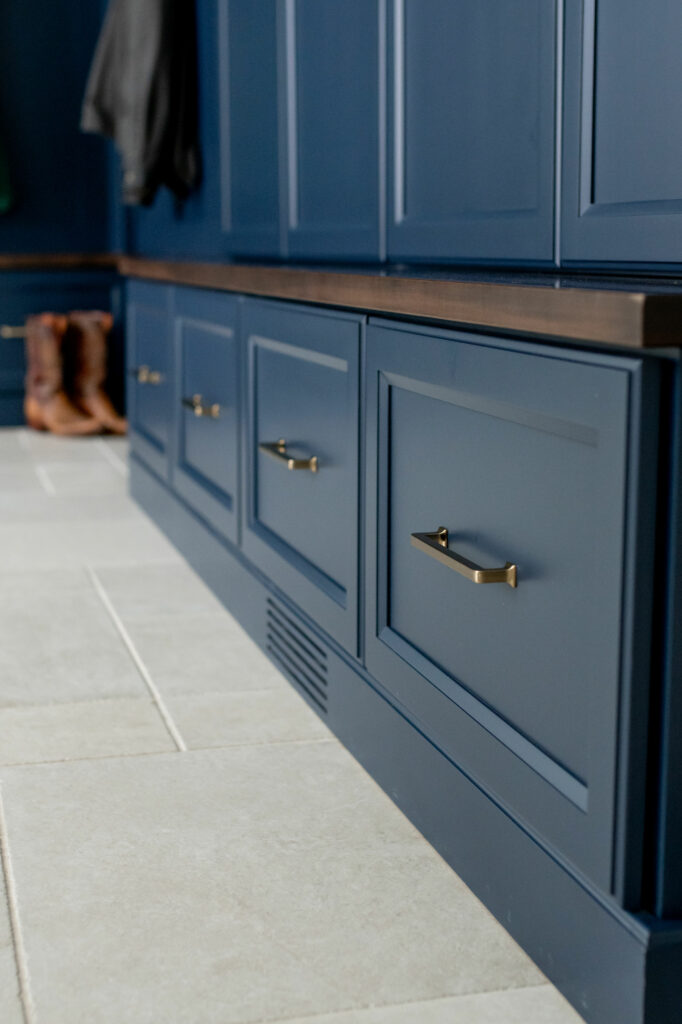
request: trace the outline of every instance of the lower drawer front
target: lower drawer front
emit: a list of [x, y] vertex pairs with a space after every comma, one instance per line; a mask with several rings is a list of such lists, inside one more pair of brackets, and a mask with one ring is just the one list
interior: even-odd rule
[[247, 503], [242, 546], [249, 557], [327, 631], [352, 652], [356, 651], [357, 631], [358, 438], [359, 318], [256, 302], [245, 303], [244, 329], [247, 345], [248, 429], [245, 492]]
[[175, 331], [178, 359], [179, 393], [177, 397], [177, 457], [173, 475], [173, 484], [176, 490], [223, 535], [236, 543], [237, 536], [238, 427], [239, 421], [239, 363], [236, 330], [237, 300], [231, 296], [187, 289], [175, 289]]
[[128, 403], [132, 450], [157, 473], [166, 479], [169, 475], [172, 414], [172, 373], [173, 361], [171, 315], [171, 289], [165, 286], [134, 282], [128, 285], [127, 320], [128, 364]]
[[631, 460], [631, 407], [641, 368], [639, 361], [544, 356], [474, 343], [462, 336], [415, 335], [375, 325], [368, 332], [369, 454], [379, 448], [378, 462], [371, 462], [368, 493], [377, 498], [378, 526], [375, 542], [369, 527], [367, 665], [457, 763], [608, 890], [611, 883], [623, 643], [624, 585], [623, 555], [627, 534], [627, 491]]

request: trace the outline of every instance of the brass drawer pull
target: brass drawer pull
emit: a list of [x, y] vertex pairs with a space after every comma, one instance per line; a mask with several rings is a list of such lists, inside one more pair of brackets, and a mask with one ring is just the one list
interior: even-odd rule
[[506, 583], [513, 588], [517, 588], [517, 566], [508, 562], [502, 568], [488, 569], [479, 566], [448, 548], [449, 539], [447, 528], [439, 527], [435, 533], [411, 533], [411, 544], [419, 550], [434, 558], [441, 563], [461, 574], [474, 583]]
[[139, 383], [155, 385], [159, 385], [164, 379], [161, 372], [153, 370], [147, 365], [141, 365], [141, 366], [131, 369], [130, 373], [136, 380]]
[[221, 407], [219, 403], [215, 403], [208, 405], [202, 404], [202, 396], [199, 394], [195, 394], [190, 398], [182, 398], [182, 405], [192, 410], [197, 417], [205, 417], [213, 419], [220, 419]]
[[276, 443], [263, 443], [259, 444], [259, 451], [272, 457], [286, 464], [288, 470], [308, 470], [313, 473], [317, 473], [319, 468], [317, 456], [312, 456], [306, 459], [296, 459], [289, 455], [286, 449], [287, 442], [283, 439], [279, 439]]
[[5, 339], [22, 339], [26, 337], [27, 332], [25, 326], [21, 325], [22, 326], [4, 325], [0, 325], [0, 338]]

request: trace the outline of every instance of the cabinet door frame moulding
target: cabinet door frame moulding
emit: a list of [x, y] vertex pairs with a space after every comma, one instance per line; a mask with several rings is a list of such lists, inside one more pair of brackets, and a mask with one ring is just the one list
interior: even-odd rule
[[280, 166], [281, 189], [285, 240], [282, 251], [299, 258], [317, 256], [325, 258], [377, 260], [382, 263], [386, 258], [386, 95], [387, 3], [391, 0], [369, 0], [376, 5], [377, 17], [376, 89], [377, 93], [377, 133], [376, 170], [377, 220], [373, 228], [349, 226], [343, 222], [325, 224], [315, 228], [301, 226], [299, 214], [298, 64], [297, 59], [297, 0], [278, 0], [282, 13], [279, 19], [282, 57], [281, 64], [280, 91], [283, 97]]
[[649, 200], [600, 203], [595, 201], [595, 152], [599, 0], [565, 0], [562, 165], [559, 175], [561, 183], [561, 262], [565, 265], [575, 264], [614, 267], [658, 263], [658, 271], [678, 267], [682, 242], [682, 185], [679, 200]]
[[[629, 381], [629, 420], [626, 458], [624, 532], [626, 546], [621, 587], [621, 634], [619, 644], [618, 710], [614, 724], [615, 756], [611, 810], [613, 826], [606, 866], [603, 835], [599, 849], [602, 883], [624, 907], [638, 909], [642, 898], [644, 834], [647, 793], [643, 790], [648, 752], [648, 711], [651, 615], [653, 604], [653, 553], [655, 524], [650, 495], [655, 493], [657, 432], [650, 416], [642, 423], [644, 410], [653, 408], [659, 382], [655, 363], [593, 353], [560, 351], [489, 337], [483, 339], [458, 330], [456, 339], [460, 342], [604, 367], [627, 374]], [[523, 825], [550, 854], [576, 875], [576, 859], [565, 859], [553, 830], [560, 836], [557, 814], [566, 797], [575, 806], [569, 812], [578, 821], [587, 792], [536, 745], [514, 729], [461, 685], [453, 698], [453, 678], [443, 674], [387, 625], [387, 556], [379, 537], [379, 524], [387, 521], [390, 385], [411, 376], [407, 367], [397, 368], [404, 355], [396, 355], [393, 365], [381, 367], [377, 379], [373, 379], [374, 366], [368, 348], [366, 439], [366, 466], [365, 647], [367, 668], [379, 681], [391, 672], [397, 684], [402, 660], [427, 679], [492, 736], [542, 778], [548, 817], [541, 833], [526, 817]], [[372, 318], [369, 325], [398, 332], [416, 332], [428, 338], [452, 340], [452, 331]], [[447, 749], [447, 728], [440, 738], [432, 735], [414, 710], [402, 710], [452, 760], [457, 756]], [[517, 821], [520, 811], [506, 803], [500, 792], [493, 792], [473, 773], [470, 777]], [[444, 713], [447, 702], [427, 688], [429, 715]], [[578, 846], [587, 838], [594, 846], [599, 829], [592, 807], [593, 824]], [[435, 393], [441, 390], [425, 384], [425, 392]], [[417, 366], [427, 349], [413, 358]], [[442, 678], [442, 690], [435, 678]], [[579, 865], [578, 873], [588, 869]]]
[[[538, 75], [551, 70], [553, 93], [545, 99], [541, 87], [538, 92], [543, 103], [539, 133], [545, 133], [544, 147], [538, 146], [537, 161], [539, 169], [539, 204], [531, 217], [527, 211], [507, 210], [487, 216], [461, 213], [445, 223], [438, 221], [409, 223], [405, 207], [406, 168], [405, 112], [406, 108], [405, 86], [406, 0], [390, 0], [387, 22], [387, 137], [388, 188], [387, 193], [387, 246], [389, 259], [397, 260], [454, 262], [471, 264], [545, 266], [552, 265], [556, 258], [557, 218], [556, 214], [558, 181], [557, 168], [559, 124], [558, 109], [561, 29], [559, 23], [563, 10], [563, 0], [543, 0], [541, 18], [551, 18], [551, 53], [538, 66]], [[509, 227], [520, 218], [525, 224], [525, 231], [513, 238]], [[542, 175], [543, 160], [549, 160], [551, 155], [551, 167]]]

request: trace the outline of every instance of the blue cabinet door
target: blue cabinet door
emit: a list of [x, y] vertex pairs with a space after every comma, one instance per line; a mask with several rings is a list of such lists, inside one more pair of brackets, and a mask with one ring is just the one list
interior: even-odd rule
[[283, 224], [281, 220], [280, 131], [283, 127], [283, 106], [282, 27], [283, 9], [279, 0], [219, 0], [218, 33], [220, 76], [221, 172], [222, 185], [221, 218], [229, 249], [237, 255], [266, 256], [283, 255]]
[[230, 295], [177, 287], [174, 298], [174, 322], [177, 374], [174, 421], [177, 425], [176, 453], [173, 474], [173, 486], [219, 533], [237, 543], [238, 502], [237, 497], [239, 438], [239, 358], [236, 326], [238, 300]]
[[563, 202], [561, 255], [563, 261], [682, 263], [682, 119], [679, 114], [682, 91], [682, 61], [679, 54], [682, 37], [682, 5], [676, 0], [652, 0], [644, 6], [635, 0], [568, 0], [566, 9]]
[[172, 432], [173, 392], [172, 289], [168, 286], [131, 281], [128, 285], [127, 298], [127, 329], [128, 379], [127, 398], [131, 451], [146, 462], [151, 469], [166, 480], [170, 475]]
[[[652, 565], [638, 566], [638, 552], [652, 540], [637, 539], [637, 493], [652, 503], [656, 482], [645, 478], [656, 459], [641, 456], [639, 406], [643, 391], [655, 409], [656, 385], [640, 361], [518, 346], [451, 332], [370, 323], [367, 342], [367, 461], [366, 664], [424, 733], [515, 818], [606, 891], [625, 892], [626, 867], [616, 862], [615, 847], [637, 816], [641, 850], [644, 802], [634, 796], [646, 762], [646, 715], [632, 712], [648, 687], [648, 632], [633, 625], [633, 607], [638, 603], [645, 620], [651, 611]], [[475, 576], [479, 569], [500, 571], [494, 577]], [[655, 445], [655, 432], [644, 431], [647, 445]]]
[[555, 134], [556, 0], [521, 0], [506, 4], [495, 0], [389, 0], [389, 148], [388, 256], [393, 259], [552, 262], [553, 256]]
[[244, 502], [242, 548], [249, 558], [317, 623], [354, 655], [357, 647], [359, 362], [361, 319], [354, 316], [248, 300], [244, 306], [243, 329], [246, 347], [247, 379], [246, 452], [243, 484]]
[[378, 259], [384, 257], [379, 215], [383, 189], [380, 179], [380, 111], [382, 114], [385, 0], [285, 0], [287, 61], [287, 117], [288, 233], [289, 255], [296, 257], [331, 257], [351, 259]]

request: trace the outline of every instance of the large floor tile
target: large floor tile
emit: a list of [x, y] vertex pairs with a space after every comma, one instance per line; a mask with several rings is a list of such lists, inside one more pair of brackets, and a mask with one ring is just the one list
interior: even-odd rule
[[21, 919], [38, 1013], [53, 1024], [142, 1022], [239, 1024], [360, 1008], [372, 1003], [448, 995], [455, 992], [539, 983], [541, 974], [339, 744], [322, 742], [233, 748], [228, 750], [5, 769], [3, 787]]
[[287, 1022], [287, 1024], [582, 1024], [582, 1019], [551, 985], [461, 996], [393, 1006], [386, 1006], [333, 1014], [316, 1015]]
[[121, 494], [127, 493], [127, 478], [112, 465], [100, 457], [96, 460], [77, 462], [53, 462], [40, 465], [49, 486], [56, 495], [73, 496], [95, 496]]
[[8, 465], [4, 460], [0, 460], [0, 494], [9, 495], [19, 494], [24, 495], [44, 496], [46, 492], [33, 464], [29, 462], [23, 462], [19, 464]]
[[85, 573], [77, 570], [7, 574], [0, 577], [0, 707], [71, 702], [111, 697], [148, 696], [146, 688], [107, 612]]
[[154, 565], [100, 569], [98, 577], [117, 611], [127, 625], [137, 619], [173, 616], [183, 617], [206, 613], [218, 613], [229, 618], [217, 598], [185, 562], [176, 560], [176, 564]]
[[99, 457], [104, 458], [101, 449], [103, 437], [99, 435], [80, 437], [62, 437], [45, 432], [19, 428], [17, 432], [18, 443], [28, 456], [37, 462], [66, 462], [91, 461]]
[[36, 523], [23, 524], [15, 523], [0, 525], [0, 560], [7, 571], [68, 567], [83, 565], [108, 566], [128, 566], [179, 561], [179, 555], [172, 545], [147, 518], [136, 517], [132, 519], [107, 518], [95, 521]]
[[167, 752], [176, 748], [154, 703], [144, 698], [127, 698], [34, 707], [0, 708], [0, 765], [24, 764], [79, 759]]
[[0, 524], [61, 523], [79, 523], [87, 520], [94, 521], [141, 518], [140, 510], [126, 493], [94, 494], [85, 494], [77, 496], [52, 495], [30, 491], [0, 491]]
[[[256, 743], [287, 742], [312, 739], [330, 739], [332, 734], [297, 694], [286, 683], [276, 689], [252, 692], [210, 693], [166, 699], [166, 704], [188, 748], [193, 749]], [[163, 693], [163, 680], [159, 680], [159, 688]]]
[[[165, 605], [168, 612], [165, 616], [146, 619], [130, 616], [131, 605], [125, 603], [130, 613], [122, 617], [137, 650], [160, 690], [165, 696], [283, 689], [288, 685], [279, 672], [229, 614], [223, 610], [213, 614], [181, 616], [180, 607], [172, 611], [172, 600], [168, 598]], [[189, 608], [197, 608], [204, 596], [200, 591], [194, 599], [188, 592]], [[113, 600], [117, 609], [122, 605]]]
[[0, 863], [0, 1021], [4, 1024], [24, 1024], [24, 1020], [19, 992], [19, 985], [12, 938], [12, 934], [1, 862]]

